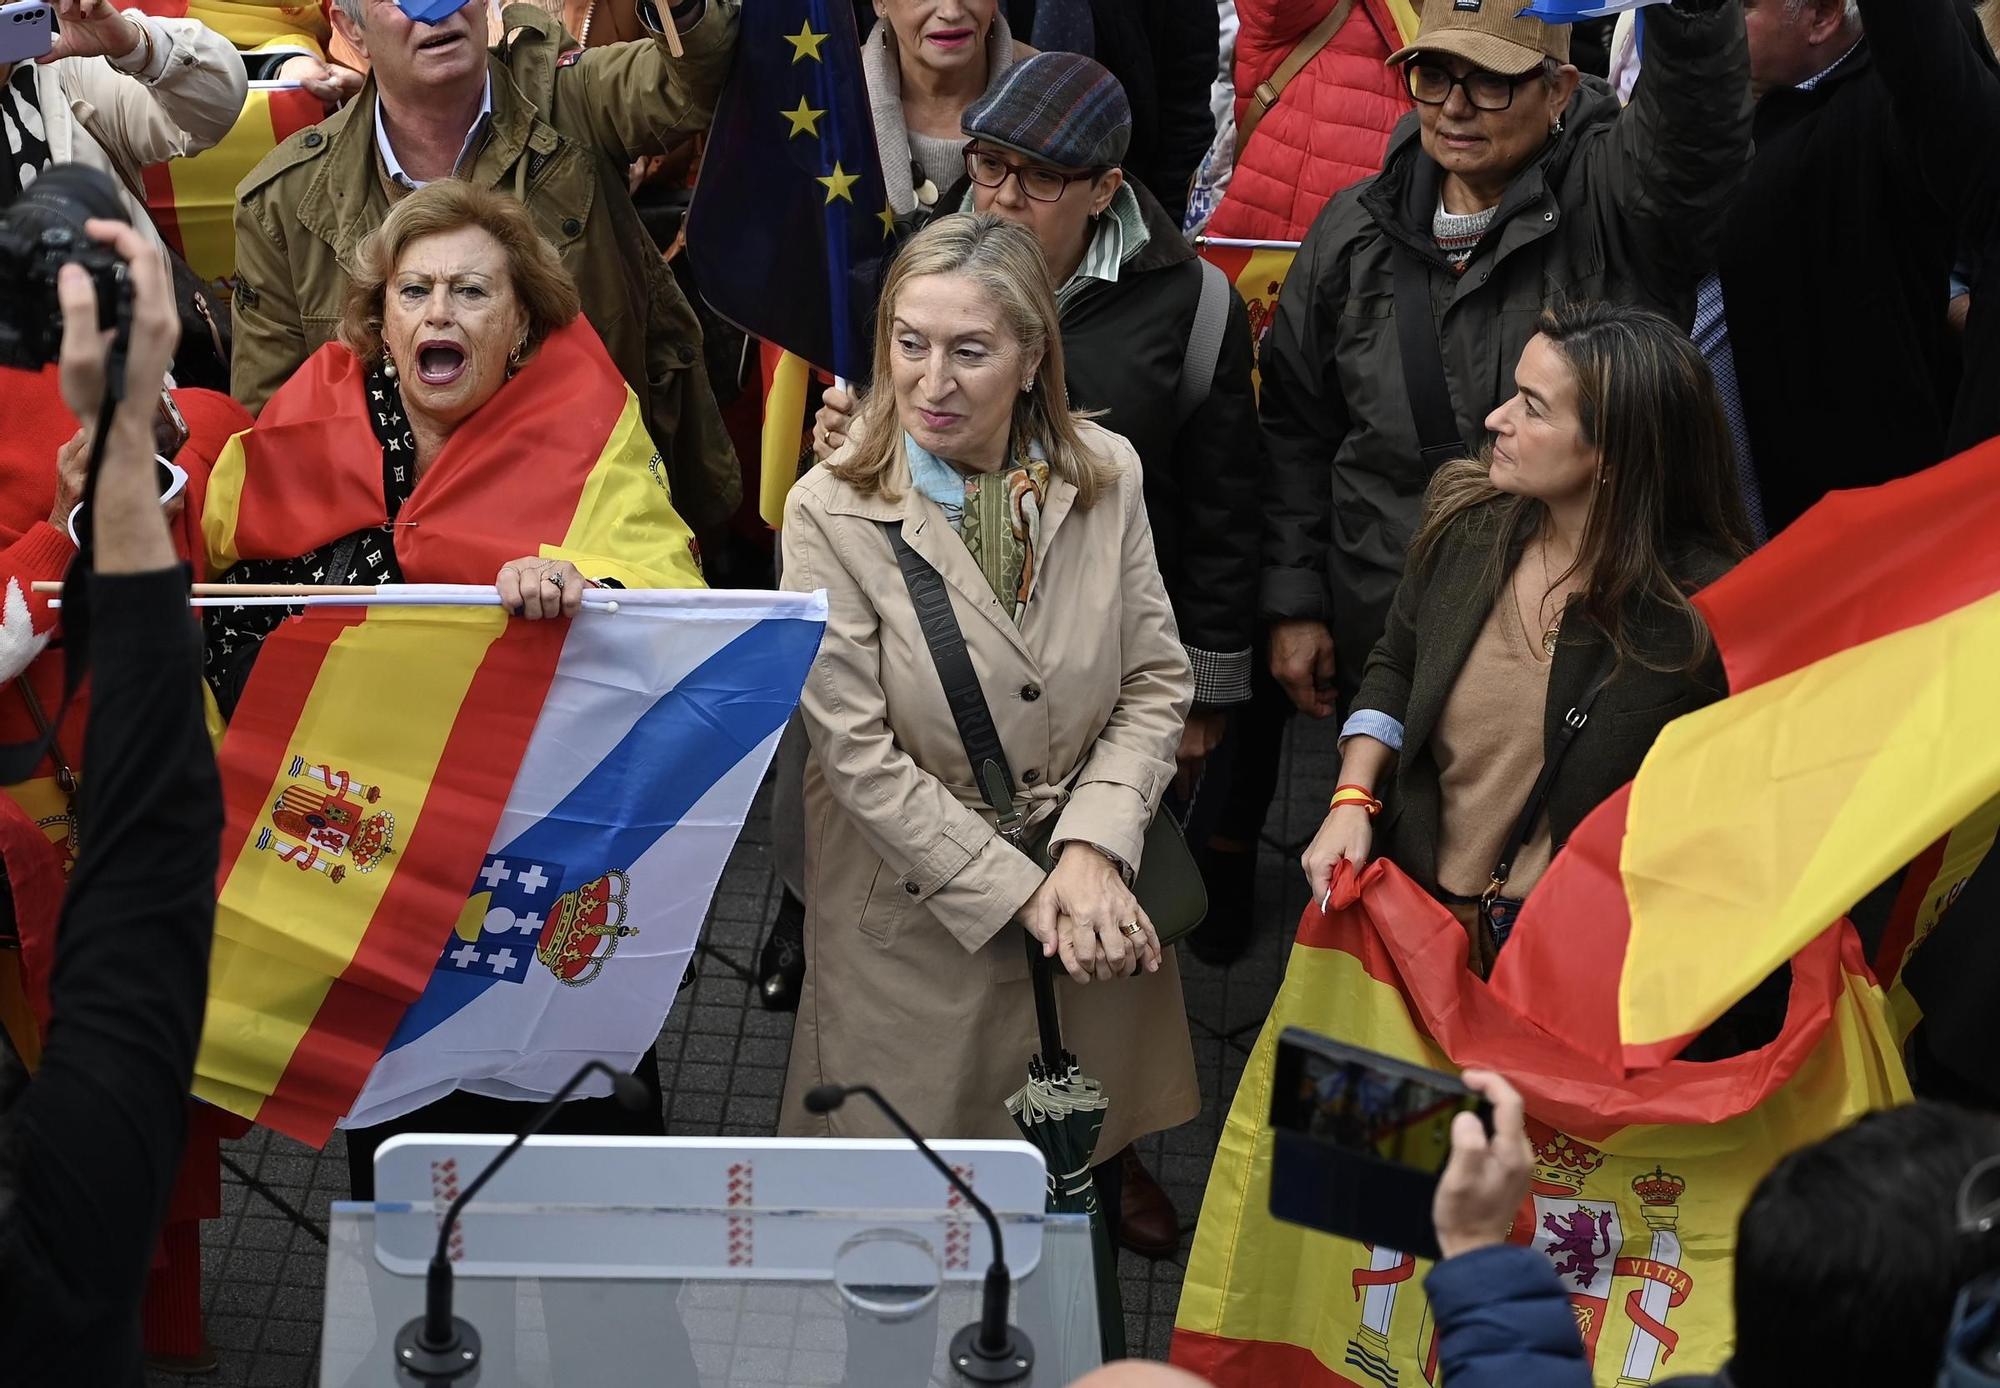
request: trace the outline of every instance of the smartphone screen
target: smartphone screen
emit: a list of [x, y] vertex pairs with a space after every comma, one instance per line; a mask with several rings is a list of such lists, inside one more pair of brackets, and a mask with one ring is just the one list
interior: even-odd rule
[[1450, 1151], [1449, 1124], [1458, 1113], [1476, 1111], [1481, 1101], [1454, 1078], [1343, 1045], [1298, 1029], [1288, 1029], [1282, 1038], [1271, 1123], [1352, 1151], [1435, 1175], [1441, 1173]]
[[1430, 1211], [1437, 1181], [1450, 1155], [1450, 1123], [1462, 1111], [1486, 1115], [1486, 1103], [1452, 1076], [1335, 1041], [1298, 1028], [1286, 1028], [1279, 1041], [1271, 1109], [1274, 1144], [1271, 1213], [1278, 1218], [1356, 1240], [1423, 1256], [1438, 1256]]

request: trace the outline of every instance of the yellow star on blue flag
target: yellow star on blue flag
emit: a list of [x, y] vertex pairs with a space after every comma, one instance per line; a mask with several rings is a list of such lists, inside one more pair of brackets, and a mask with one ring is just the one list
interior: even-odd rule
[[874, 308], [884, 267], [897, 242], [874, 135], [853, 0], [748, 0], [741, 6], [734, 65], [717, 98], [701, 175], [686, 222], [687, 254], [712, 309], [747, 333], [788, 351], [826, 372], [864, 382], [871, 369]]
[[820, 47], [830, 35], [826, 33], [813, 31], [809, 22], [803, 22], [799, 33], [795, 35], [787, 34], [782, 37], [794, 47], [793, 64], [808, 58], [821, 62]]
[[850, 203], [854, 201], [850, 191], [852, 185], [859, 180], [859, 176], [845, 173], [840, 162], [836, 161], [832, 173], [814, 180], [827, 188], [826, 200], [830, 205], [836, 198], [844, 199]]
[[795, 138], [801, 134], [818, 136], [817, 122], [827, 113], [822, 109], [812, 109], [802, 95], [796, 108], [780, 112], [781, 116], [791, 124], [790, 138]]

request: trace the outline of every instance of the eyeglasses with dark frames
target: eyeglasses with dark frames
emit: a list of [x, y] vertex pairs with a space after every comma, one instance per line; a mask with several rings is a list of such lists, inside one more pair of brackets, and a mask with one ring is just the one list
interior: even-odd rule
[[1010, 176], [1015, 178], [1024, 194], [1032, 200], [1047, 203], [1059, 202], [1069, 184], [1095, 179], [1102, 171], [1097, 169], [1067, 173], [1047, 166], [1022, 163], [1007, 159], [975, 143], [964, 150], [964, 163], [967, 175], [975, 184], [992, 189], [1000, 188]]
[[1485, 111], [1501, 111], [1509, 108], [1519, 87], [1542, 73], [1539, 67], [1517, 76], [1510, 76], [1475, 67], [1462, 76], [1455, 76], [1442, 63], [1418, 57], [1405, 64], [1406, 82], [1412, 98], [1422, 104], [1439, 107], [1447, 103], [1454, 87], [1462, 89], [1473, 108]]

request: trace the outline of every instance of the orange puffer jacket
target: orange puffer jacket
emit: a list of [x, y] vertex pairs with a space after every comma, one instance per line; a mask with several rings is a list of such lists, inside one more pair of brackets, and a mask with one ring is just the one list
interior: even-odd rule
[[[1412, 105], [1400, 72], [1383, 64], [1402, 43], [1386, 0], [1359, 0], [1336, 36], [1296, 75], [1257, 128], [1205, 233], [1214, 236], [1298, 240], [1331, 195], [1379, 171], [1391, 130]], [[1271, 76], [1303, 37], [1326, 16], [1337, 0], [1237, 0], [1240, 30], [1235, 54], [1236, 110], [1239, 123], [1257, 86]]]

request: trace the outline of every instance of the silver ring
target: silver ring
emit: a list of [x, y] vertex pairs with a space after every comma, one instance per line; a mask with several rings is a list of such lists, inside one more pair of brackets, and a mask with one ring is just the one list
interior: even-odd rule
[[560, 591], [564, 586], [564, 579], [560, 570], [552, 568], [545, 571], [544, 578]]

